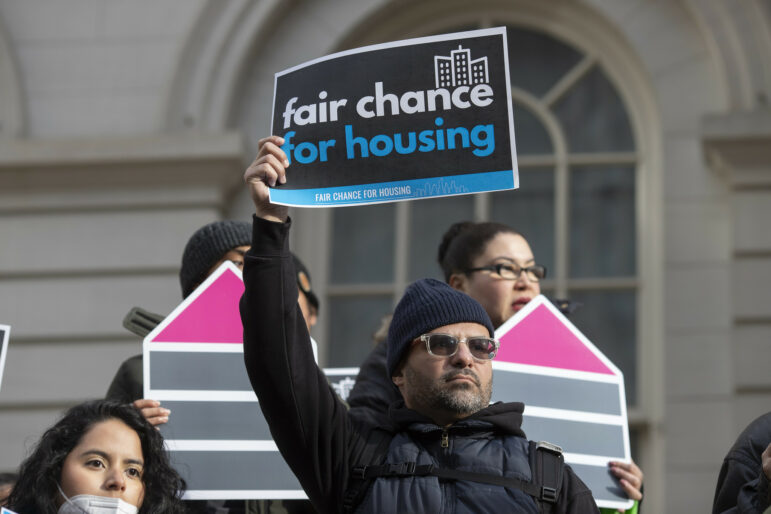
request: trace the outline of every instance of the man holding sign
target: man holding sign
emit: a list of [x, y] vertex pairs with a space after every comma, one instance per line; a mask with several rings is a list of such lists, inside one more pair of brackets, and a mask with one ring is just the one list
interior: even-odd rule
[[289, 222], [286, 207], [270, 203], [270, 188], [287, 182], [285, 168], [289, 161], [280, 147], [285, 139], [274, 136], [261, 141], [259, 154], [244, 175], [256, 209], [252, 247], [246, 256], [244, 272], [245, 292], [240, 304], [244, 329], [244, 357], [249, 377], [277, 445], [316, 508], [321, 512], [345, 511], [372, 512], [533, 512], [544, 511], [574, 513], [598, 512], [591, 493], [551, 446], [529, 443], [520, 428], [522, 403], [500, 403], [487, 407], [493, 387], [491, 361], [497, 350], [492, 323], [483, 308], [474, 300], [440, 282], [428, 279], [412, 284], [396, 308], [388, 338], [388, 369], [405, 402], [390, 412], [390, 424], [370, 426], [351, 417], [313, 360], [309, 335], [296, 304], [298, 292], [288, 245]]

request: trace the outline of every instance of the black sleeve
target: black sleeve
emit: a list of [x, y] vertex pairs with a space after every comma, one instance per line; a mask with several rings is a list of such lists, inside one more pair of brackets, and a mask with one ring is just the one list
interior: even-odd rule
[[333, 512], [338, 510], [348, 476], [349, 429], [345, 406], [332, 391], [325, 376], [315, 363], [309, 335], [297, 302], [298, 294], [293, 260], [289, 251], [288, 238], [290, 223], [273, 223], [254, 216], [252, 248], [245, 256], [244, 276], [245, 290], [239, 305], [244, 331], [244, 359], [251, 383], [277, 446], [317, 510], [321, 512]]
[[577, 514], [594, 513], [599, 514], [599, 510], [590, 490], [574, 472], [569, 465], [565, 465], [565, 471], [563, 475], [563, 481], [558, 502], [558, 507], [555, 512], [569, 514]]
[[730, 510], [727, 512], [736, 512], [740, 514], [759, 514], [763, 512], [771, 506], [771, 500], [769, 488], [769, 481], [763, 472], [761, 468], [756, 478], [744, 484], [739, 492], [736, 509], [734, 511]]
[[771, 413], [766, 413], [749, 424], [739, 436], [724, 460], [718, 478], [713, 504], [713, 514], [747, 513], [760, 512], [769, 506], [768, 489], [768, 481], [762, 471], [761, 455], [771, 441]]
[[382, 425], [387, 419], [388, 407], [394, 402], [401, 399], [401, 395], [388, 376], [386, 354], [387, 347], [385, 342], [381, 342], [375, 347], [362, 364], [354, 386], [348, 398], [351, 416], [355, 417], [373, 425]]
[[123, 362], [116, 373], [108, 389], [105, 399], [119, 401], [123, 403], [131, 403], [136, 400], [143, 398], [143, 355], [136, 355]]
[[744, 485], [754, 480], [757, 476], [757, 471], [756, 464], [751, 461], [747, 461], [740, 455], [729, 454], [723, 462], [719, 475], [713, 505], [713, 514], [719, 514], [737, 512], [737, 503], [739, 499], [739, 495], [742, 490]]

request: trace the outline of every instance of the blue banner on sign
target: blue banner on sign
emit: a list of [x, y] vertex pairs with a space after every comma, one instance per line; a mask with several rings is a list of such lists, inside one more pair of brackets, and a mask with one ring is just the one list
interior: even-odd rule
[[406, 180], [386, 183], [299, 190], [283, 190], [277, 187], [270, 191], [271, 201], [276, 203], [310, 207], [344, 206], [425, 198], [487, 192], [516, 187], [513, 170], [501, 171], [421, 179]]

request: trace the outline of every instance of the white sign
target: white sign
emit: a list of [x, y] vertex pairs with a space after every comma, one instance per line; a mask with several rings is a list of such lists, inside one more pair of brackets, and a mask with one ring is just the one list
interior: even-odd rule
[[530, 439], [550, 442], [563, 448], [565, 460], [592, 491], [598, 506], [619, 509], [630, 509], [633, 504], [608, 469], [609, 460], [631, 461], [623, 373], [593, 344], [545, 297], [540, 294], [495, 331], [501, 347], [493, 362], [494, 376], [493, 401], [521, 401], [525, 403], [523, 429]]
[[[243, 359], [242, 326], [239, 311], [239, 301], [244, 289], [241, 271], [227, 260], [146, 337], [143, 344], [144, 382], [144, 397], [161, 401], [163, 406], [171, 410], [169, 422], [160, 426], [174, 466], [188, 483], [184, 499], [303, 499], [307, 497], [275, 445], [248, 378]], [[331, 385], [341, 397], [346, 397], [358, 372], [358, 368], [325, 369]]]

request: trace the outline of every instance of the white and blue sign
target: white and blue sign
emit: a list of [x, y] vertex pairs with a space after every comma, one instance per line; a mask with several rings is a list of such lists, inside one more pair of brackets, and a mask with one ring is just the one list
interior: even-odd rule
[[0, 325], [0, 386], [2, 386], [2, 381], [6, 358], [8, 350], [8, 343], [10, 332], [10, 325]]
[[357, 205], [482, 192], [518, 188], [518, 180], [505, 27], [414, 39], [360, 48], [327, 56], [278, 73], [275, 77], [272, 133], [285, 138], [283, 148], [290, 162], [286, 183], [271, 189], [271, 203], [309, 207]]

